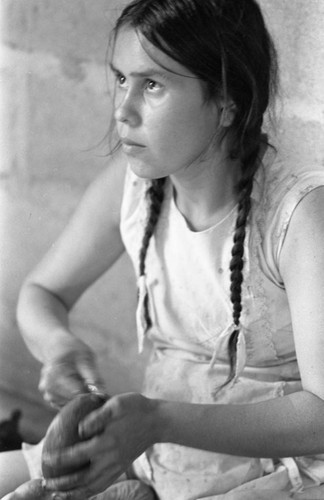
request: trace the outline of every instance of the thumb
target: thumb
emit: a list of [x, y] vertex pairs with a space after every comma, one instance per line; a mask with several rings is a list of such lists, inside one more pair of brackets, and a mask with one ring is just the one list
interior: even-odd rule
[[105, 387], [102, 379], [97, 368], [94, 354], [90, 352], [84, 352], [79, 354], [77, 362], [79, 374], [80, 374], [84, 384], [87, 392], [100, 392], [100, 393], [105, 391]]

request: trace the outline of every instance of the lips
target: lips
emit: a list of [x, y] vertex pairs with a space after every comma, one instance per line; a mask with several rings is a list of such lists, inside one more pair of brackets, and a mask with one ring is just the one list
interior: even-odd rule
[[132, 139], [126, 138], [121, 138], [122, 145], [123, 144], [127, 146], [141, 147], [145, 147], [144, 145], [131, 140]]

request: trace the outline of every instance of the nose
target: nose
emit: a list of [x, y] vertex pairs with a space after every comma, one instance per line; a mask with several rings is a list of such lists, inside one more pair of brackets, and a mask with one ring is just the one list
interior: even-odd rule
[[140, 120], [140, 116], [137, 103], [136, 102], [136, 97], [130, 89], [126, 91], [115, 96], [115, 107], [114, 114], [115, 120], [120, 122], [125, 123], [133, 127], [139, 124]]

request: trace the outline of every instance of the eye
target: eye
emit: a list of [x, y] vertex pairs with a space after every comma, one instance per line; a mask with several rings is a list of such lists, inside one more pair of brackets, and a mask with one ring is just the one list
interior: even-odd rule
[[126, 81], [126, 77], [120, 73], [118, 72], [116, 72], [115, 75], [117, 84], [121, 87], [123, 87], [125, 85]]
[[147, 80], [145, 84], [145, 89], [152, 92], [156, 92], [162, 89], [162, 85], [154, 80]]

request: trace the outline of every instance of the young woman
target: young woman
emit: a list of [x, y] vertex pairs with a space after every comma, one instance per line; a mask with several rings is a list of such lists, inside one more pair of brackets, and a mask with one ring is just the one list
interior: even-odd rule
[[[65, 233], [25, 283], [21, 293], [18, 316], [23, 335], [33, 354], [44, 364], [40, 386], [46, 400], [60, 407], [88, 385], [101, 386], [92, 352], [68, 329], [68, 312], [83, 292], [126, 250], [133, 261], [138, 279], [139, 293], [137, 323], [140, 349], [147, 336], [153, 345], [142, 394], [116, 395], [79, 425], [80, 434], [87, 440], [59, 455], [47, 457], [48, 463], [80, 466], [79, 472], [47, 481], [43, 496], [77, 500], [107, 491], [97, 498], [144, 498], [148, 490], [117, 495], [115, 482], [127, 469], [161, 500], [322, 498], [324, 492], [324, 386], [323, 298], [324, 290], [324, 172], [312, 165], [292, 165], [288, 156], [270, 146], [262, 130], [264, 116], [276, 87], [276, 55], [257, 2], [248, 0], [135, 0], [122, 12], [115, 29], [110, 67], [116, 79], [114, 99], [116, 127], [121, 145], [106, 170], [89, 189]], [[80, 468], [87, 461], [91, 462], [86, 471]]]

